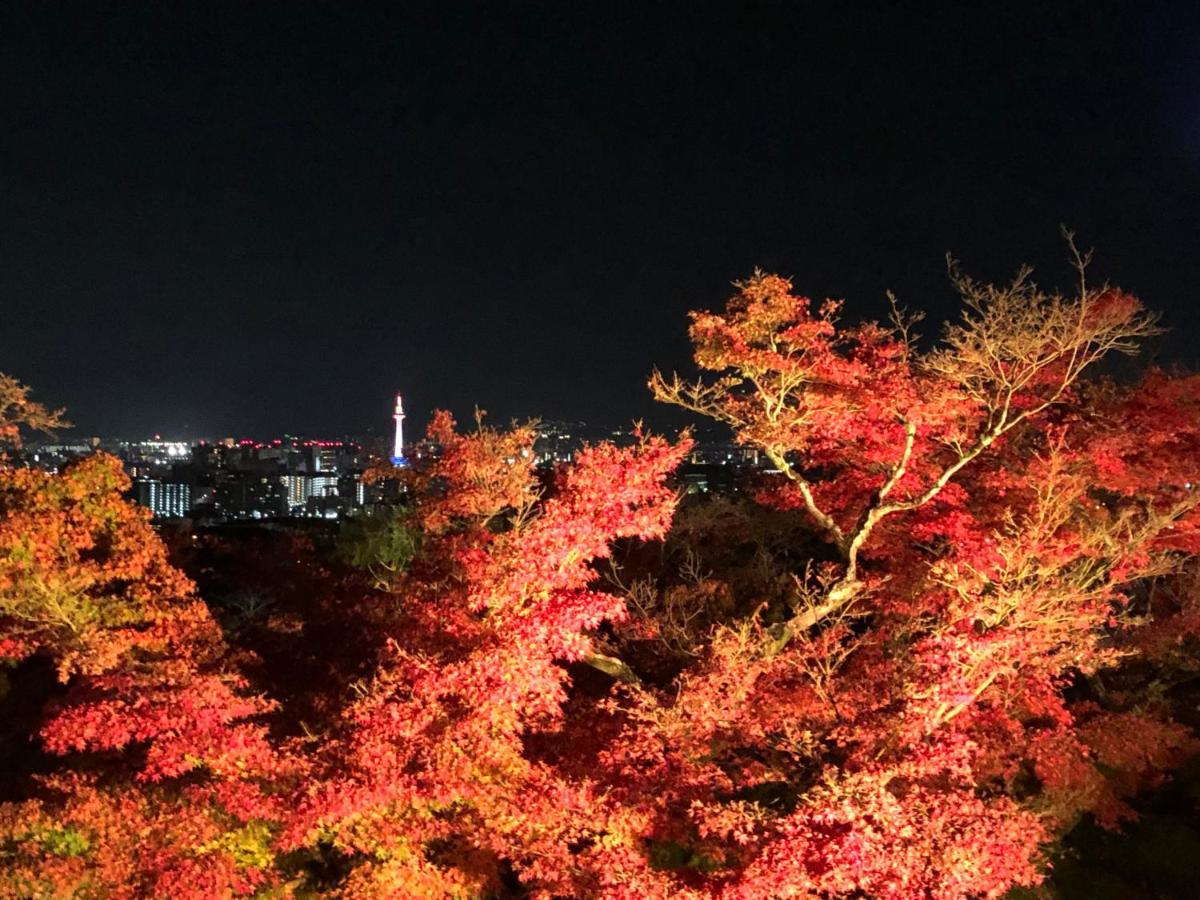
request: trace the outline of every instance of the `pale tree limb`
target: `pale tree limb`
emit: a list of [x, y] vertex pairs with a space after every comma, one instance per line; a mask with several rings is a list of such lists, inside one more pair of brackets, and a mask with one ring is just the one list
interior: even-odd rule
[[622, 682], [632, 684], [640, 684], [642, 679], [623, 661], [617, 657], [595, 652], [583, 658], [582, 662]]

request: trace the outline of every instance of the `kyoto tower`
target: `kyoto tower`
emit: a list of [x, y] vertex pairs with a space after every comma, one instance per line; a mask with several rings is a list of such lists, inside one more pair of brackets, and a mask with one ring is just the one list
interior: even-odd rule
[[395, 427], [393, 450], [391, 461], [394, 466], [399, 467], [406, 466], [408, 462], [404, 455], [403, 432], [403, 422], [405, 415], [403, 408], [401, 395], [397, 394], [395, 400], [395, 408], [393, 416]]

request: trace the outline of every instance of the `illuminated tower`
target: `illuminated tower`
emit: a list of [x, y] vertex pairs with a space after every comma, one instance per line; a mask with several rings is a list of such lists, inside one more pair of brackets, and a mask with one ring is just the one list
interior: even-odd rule
[[397, 467], [406, 466], [408, 462], [404, 455], [403, 432], [403, 422], [405, 415], [403, 408], [401, 395], [397, 393], [393, 418], [395, 422], [395, 429], [393, 451], [391, 458], [392, 464]]

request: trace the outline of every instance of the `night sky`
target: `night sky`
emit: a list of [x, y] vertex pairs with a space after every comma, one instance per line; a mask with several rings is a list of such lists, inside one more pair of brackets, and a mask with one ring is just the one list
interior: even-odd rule
[[83, 434], [198, 436], [355, 433], [388, 426], [390, 394], [402, 389], [416, 425], [437, 405], [465, 414], [477, 403], [499, 418], [534, 415], [619, 423], [654, 411], [643, 384], [651, 368], [687, 365], [686, 310], [717, 305], [756, 266], [790, 275], [806, 294], [845, 297], [848, 318], [882, 316], [886, 288], [940, 320], [954, 308], [943, 261], [949, 250], [978, 276], [1001, 279], [1028, 260], [1046, 284], [1069, 283], [1060, 222], [1097, 250], [1095, 276], [1117, 282], [1163, 313], [1172, 335], [1158, 342], [1153, 358], [1196, 365], [1200, 330], [1192, 306], [1200, 276], [1200, 4], [1006, 3], [917, 17], [888, 6], [706, 4], [437, 4], [417, 13], [413, 4], [6, 3], [0, 17], [0, 368], [31, 384], [45, 402], [66, 406]]

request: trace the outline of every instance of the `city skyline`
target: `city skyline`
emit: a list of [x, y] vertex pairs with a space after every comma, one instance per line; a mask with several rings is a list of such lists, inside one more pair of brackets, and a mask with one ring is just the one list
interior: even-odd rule
[[[407, 497], [407, 481], [380, 475], [388, 469], [425, 468], [436, 463], [442, 451], [436, 440], [403, 441], [401, 423], [406, 416], [399, 395], [392, 415], [395, 429], [390, 442], [381, 437], [373, 441], [307, 438], [300, 436], [266, 439], [169, 440], [158, 433], [148, 440], [90, 438], [72, 442], [46, 437], [25, 442], [7, 461], [59, 474], [98, 452], [116, 457], [131, 482], [125, 495], [150, 511], [155, 521], [187, 519], [200, 526], [259, 520], [330, 520], [386, 513]], [[677, 474], [679, 486], [691, 493], [735, 491], [736, 476], [759, 470], [766, 460], [753, 448], [734, 444], [731, 434], [716, 439], [696, 435], [686, 463]], [[539, 468], [572, 463], [584, 446], [603, 438], [627, 445], [633, 442], [630, 430], [603, 431], [579, 422], [541, 422], [532, 430], [532, 444], [521, 454]]]

